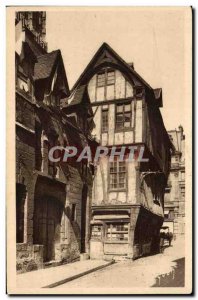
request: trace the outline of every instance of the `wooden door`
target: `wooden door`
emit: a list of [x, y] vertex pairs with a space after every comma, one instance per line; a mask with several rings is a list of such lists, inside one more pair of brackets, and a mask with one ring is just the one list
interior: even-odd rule
[[43, 254], [44, 258], [44, 262], [55, 260], [55, 244], [60, 242], [60, 227], [61, 219], [62, 207], [58, 200], [45, 198], [36, 201], [35, 205], [34, 222], [34, 243], [44, 245]]

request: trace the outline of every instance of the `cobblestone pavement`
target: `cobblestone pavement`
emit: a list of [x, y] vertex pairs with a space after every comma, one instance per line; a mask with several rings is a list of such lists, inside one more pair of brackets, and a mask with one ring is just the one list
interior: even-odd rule
[[[173, 246], [172, 246], [165, 249], [163, 254], [159, 254], [142, 258], [134, 261], [128, 261], [118, 262], [104, 269], [59, 286], [57, 288], [77, 288], [81, 287], [86, 289], [87, 288], [113, 288], [117, 287], [122, 288], [138, 287], [167, 286], [183, 286], [184, 282], [183, 277], [184, 279], [184, 240], [174, 241]], [[179, 273], [179, 281], [177, 275]], [[181, 261], [183, 263], [177, 263]]]

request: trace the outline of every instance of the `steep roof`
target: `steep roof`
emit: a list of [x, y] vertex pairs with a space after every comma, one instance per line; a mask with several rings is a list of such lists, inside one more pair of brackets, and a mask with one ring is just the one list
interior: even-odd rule
[[129, 76], [132, 75], [135, 80], [137, 85], [140, 85], [140, 83], [148, 88], [152, 90], [152, 88], [137, 72], [116, 53], [107, 43], [103, 43], [96, 53], [95, 54], [74, 85], [71, 91], [75, 90], [78, 86], [83, 80], [89, 70], [97, 66], [97, 62], [99, 64], [100, 57], [104, 54], [104, 56], [106, 51], [110, 57], [111, 58], [106, 58], [106, 61], [109, 62], [115, 62], [113, 63], [121, 64], [124, 69], [128, 72]]
[[56, 50], [51, 52], [37, 57], [37, 62], [34, 67], [34, 79], [36, 80], [48, 78], [51, 75], [53, 67], [57, 58], [60, 53], [60, 50]]
[[79, 104], [82, 102], [84, 93], [85, 93], [86, 85], [83, 85], [81, 86], [76, 90], [72, 96], [72, 99], [69, 105], [70, 106], [74, 105]]

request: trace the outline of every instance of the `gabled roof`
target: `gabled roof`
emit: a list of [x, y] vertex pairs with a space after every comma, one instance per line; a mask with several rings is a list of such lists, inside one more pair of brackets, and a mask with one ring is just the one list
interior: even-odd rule
[[[74, 111], [76, 110], [76, 106], [79, 106], [80, 108], [80, 104], [86, 105], [84, 104], [86, 103], [90, 103], [89, 94], [88, 96], [87, 89], [87, 85], [81, 85], [78, 89], [74, 90], [72, 94], [66, 99], [71, 101], [69, 102], [71, 103], [63, 105], [62, 108], [63, 109], [68, 112]], [[87, 113], [89, 117], [90, 115], [90, 120], [91, 120], [93, 116], [93, 112], [91, 107], [89, 106], [85, 109], [87, 109]]]
[[86, 85], [83, 85], [79, 87], [74, 93], [75, 94], [71, 96], [74, 96], [71, 98], [73, 98], [69, 105], [70, 106], [74, 105], [79, 104], [82, 102], [84, 93], [85, 93]]
[[136, 71], [119, 56], [107, 43], [103, 43], [96, 53], [95, 54], [87, 66], [74, 85], [71, 91], [75, 90], [83, 80], [86, 76], [87, 73], [93, 68], [97, 67], [100, 63], [101, 58], [103, 57], [103, 61], [110, 62], [115, 64], [120, 65], [125, 69], [129, 76], [135, 78], [136, 82], [137, 85], [141, 85], [145, 86], [149, 89], [153, 89], [152, 88]]
[[37, 57], [37, 61], [34, 66], [34, 74], [33, 79], [36, 81], [48, 79], [50, 76], [52, 81], [52, 76], [55, 72], [56, 68], [57, 65], [58, 67], [59, 80], [62, 79], [63, 81], [63, 85], [61, 88], [64, 92], [67, 97], [70, 93], [66, 74], [61, 52], [60, 50], [56, 50], [49, 53], [44, 54]]
[[36, 80], [45, 79], [49, 77], [50, 77], [54, 65], [57, 58], [60, 53], [60, 50], [56, 50], [51, 52], [37, 57], [37, 62], [34, 67], [34, 79]]

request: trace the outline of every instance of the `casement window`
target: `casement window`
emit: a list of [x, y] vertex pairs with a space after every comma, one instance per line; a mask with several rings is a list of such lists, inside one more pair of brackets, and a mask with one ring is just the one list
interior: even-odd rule
[[102, 133], [107, 132], [108, 132], [108, 108], [104, 109], [102, 109], [102, 113], [101, 124], [101, 131]]
[[125, 161], [120, 161], [115, 157], [114, 161], [113, 162], [109, 162], [109, 189], [112, 190], [121, 189], [125, 189], [126, 187], [126, 165]]
[[128, 237], [129, 223], [115, 223], [111, 224], [107, 224], [106, 237], [107, 240], [110, 241], [128, 241]]
[[106, 69], [103, 73], [101, 73], [97, 74], [97, 87], [104, 87], [108, 85], [114, 85], [115, 83], [115, 71]]
[[116, 115], [115, 122], [116, 120], [115, 128], [119, 130], [119, 129], [130, 128], [131, 126], [131, 103], [127, 103], [123, 104], [117, 104], [116, 107]]

